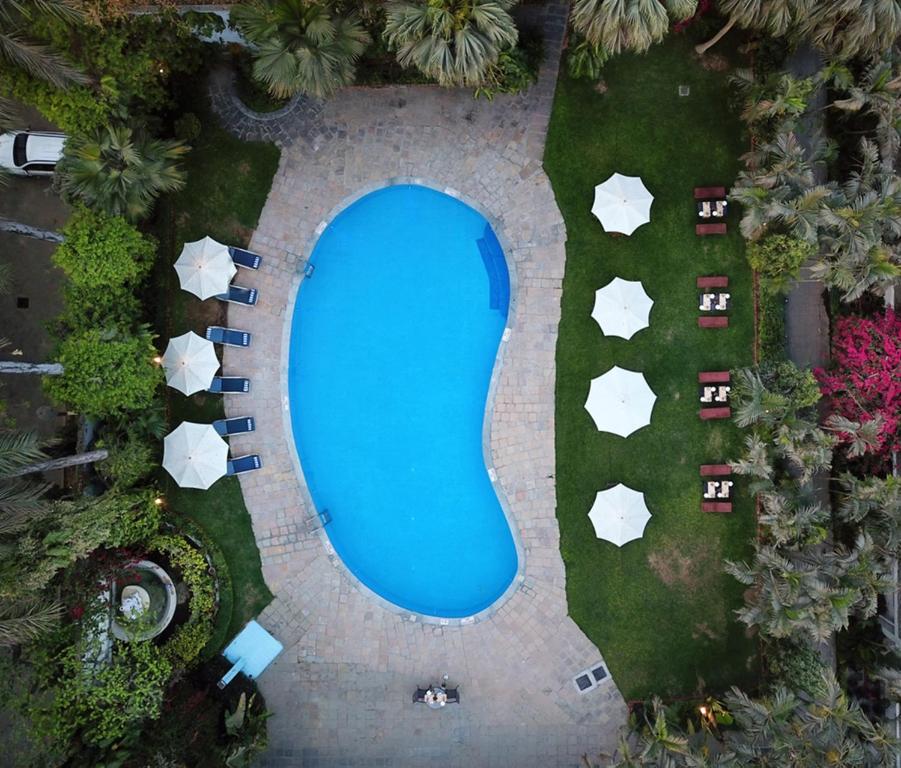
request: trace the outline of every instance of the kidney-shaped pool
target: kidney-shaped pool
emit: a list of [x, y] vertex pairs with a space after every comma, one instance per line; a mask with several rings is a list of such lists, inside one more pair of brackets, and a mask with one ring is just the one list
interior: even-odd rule
[[325, 528], [332, 545], [350, 571], [375, 593], [406, 610], [449, 619], [469, 616], [487, 608], [504, 593], [518, 570], [514, 539], [483, 462], [482, 429], [490, 381], [509, 306], [509, 277], [503, 252], [485, 217], [453, 197], [416, 185], [394, 185], [366, 195], [339, 214], [323, 232], [311, 256], [315, 276], [301, 282], [292, 322], [288, 383], [293, 433], [303, 473], [317, 510], [331, 518]]

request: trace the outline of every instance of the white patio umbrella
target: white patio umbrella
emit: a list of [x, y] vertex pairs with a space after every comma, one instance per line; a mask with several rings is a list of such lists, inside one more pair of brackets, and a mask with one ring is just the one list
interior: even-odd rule
[[592, 212], [600, 221], [605, 231], [631, 235], [640, 225], [650, 222], [650, 209], [653, 197], [640, 178], [614, 173], [610, 178], [595, 187], [595, 194]]
[[607, 431], [624, 437], [649, 424], [656, 396], [646, 383], [643, 374], [614, 366], [611, 370], [591, 381], [590, 389], [585, 406], [600, 431]]
[[228, 452], [228, 446], [211, 425], [188, 422], [183, 422], [165, 438], [163, 466], [181, 487], [206, 489], [226, 473]]
[[209, 387], [216, 372], [221, 367], [213, 343], [192, 332], [189, 332], [170, 340], [162, 359], [168, 385], [188, 395], [200, 391]]
[[608, 284], [597, 290], [592, 315], [606, 336], [619, 336], [628, 340], [638, 331], [649, 326], [649, 316], [653, 303], [646, 293], [640, 281], [629, 281], [616, 277]]
[[231, 281], [237, 270], [226, 246], [207, 236], [198, 241], [185, 243], [182, 251], [174, 266], [179, 276], [181, 287], [203, 299], [227, 292]]
[[627, 542], [641, 537], [651, 516], [646, 506], [643, 494], [621, 484], [597, 493], [594, 503], [589, 513], [597, 537], [611, 542], [620, 547]]

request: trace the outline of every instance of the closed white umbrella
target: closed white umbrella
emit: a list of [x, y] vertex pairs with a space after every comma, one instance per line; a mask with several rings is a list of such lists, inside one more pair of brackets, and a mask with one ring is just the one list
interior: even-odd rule
[[209, 388], [216, 371], [221, 367], [213, 343], [192, 332], [170, 339], [162, 360], [166, 375], [167, 383], [187, 395]]
[[641, 373], [620, 368], [616, 366], [604, 374], [592, 380], [585, 407], [595, 422], [598, 430], [610, 432], [624, 437], [649, 424], [656, 397]]
[[198, 241], [185, 243], [182, 251], [174, 266], [178, 274], [181, 287], [203, 299], [226, 293], [237, 269], [228, 251], [228, 247], [207, 236]]
[[640, 225], [650, 222], [650, 209], [653, 197], [640, 178], [614, 173], [609, 179], [596, 186], [592, 212], [600, 221], [605, 231], [631, 235]]
[[206, 489], [226, 473], [227, 468], [228, 446], [211, 425], [188, 422], [183, 422], [164, 439], [164, 449], [163, 466], [181, 487]]
[[607, 540], [620, 547], [632, 540], [642, 537], [645, 527], [651, 516], [645, 504], [644, 495], [622, 484], [619, 484], [611, 488], [597, 493], [593, 506], [588, 514], [598, 538]]
[[640, 281], [628, 281], [617, 277], [596, 292], [592, 315], [606, 336], [619, 336], [628, 340], [638, 331], [649, 326], [649, 316], [653, 303], [646, 293]]

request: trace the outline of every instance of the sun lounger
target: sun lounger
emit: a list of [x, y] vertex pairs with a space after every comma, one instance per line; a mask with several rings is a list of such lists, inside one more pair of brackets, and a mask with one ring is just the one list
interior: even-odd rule
[[733, 511], [731, 502], [715, 502], [707, 501], [701, 503], [701, 511], [709, 513], [730, 513]]
[[699, 372], [698, 377], [698, 382], [701, 384], [711, 384], [726, 383], [730, 382], [730, 371], [711, 371], [709, 372]]
[[703, 420], [710, 420], [728, 418], [731, 416], [731, 409], [728, 407], [710, 407], [700, 409], [700, 418]]
[[242, 377], [217, 377], [213, 378], [212, 382], [207, 391], [211, 393], [226, 394], [233, 394], [248, 393], [250, 389], [250, 379]]
[[249, 347], [253, 335], [246, 331], [218, 326], [209, 326], [206, 331], [206, 338], [212, 342], [228, 346], [241, 347]]
[[731, 475], [732, 471], [731, 466], [727, 464], [709, 464], [700, 466], [700, 473], [701, 477], [726, 476]]
[[694, 198], [697, 200], [711, 200], [724, 199], [726, 196], [726, 191], [725, 187], [720, 186], [716, 187], [699, 187], [694, 189]]
[[254, 253], [246, 250], [234, 247], [228, 247], [229, 253], [233, 261], [237, 266], [249, 269], [255, 270], [259, 269], [261, 263], [261, 259], [260, 255]]
[[226, 474], [232, 476], [260, 469], [262, 465], [259, 455], [255, 454], [248, 454], [228, 461]]
[[722, 315], [720, 316], [703, 316], [698, 318], [698, 325], [702, 328], [723, 328], [728, 327], [729, 324], [727, 316]]
[[217, 295], [216, 298], [223, 301], [251, 306], [255, 305], [257, 301], [257, 289], [253, 288], [245, 288], [240, 286], [230, 285], [228, 293]]
[[701, 289], [714, 288], [728, 288], [729, 279], [728, 276], [699, 276], [696, 281], [697, 288]]
[[255, 420], [251, 417], [235, 417], [237, 418], [222, 419], [214, 421], [212, 425], [216, 431], [220, 436], [225, 437], [252, 432], [255, 430]]
[[700, 236], [715, 235], [725, 235], [727, 232], [727, 225], [721, 221], [717, 223], [710, 223], [696, 224], [696, 235]]

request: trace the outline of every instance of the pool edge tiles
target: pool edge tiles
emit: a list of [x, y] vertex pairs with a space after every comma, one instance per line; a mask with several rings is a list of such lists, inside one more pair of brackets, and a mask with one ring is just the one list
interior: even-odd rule
[[[431, 196], [443, 205], [457, 206], [477, 229], [478, 239], [490, 235], [499, 273], [503, 276], [506, 311], [493, 320], [494, 335], [489, 340], [492, 353], [476, 379], [478, 394], [476, 401], [478, 420], [467, 431], [476, 431], [473, 446], [481, 452], [478, 470], [481, 483], [491, 496], [492, 514], [501, 513], [494, 522], [502, 530], [486, 536], [497, 536], [509, 543], [506, 561], [499, 555], [504, 578], [494, 580], [470, 602], [425, 601], [409, 600], [405, 594], [388, 588], [357, 562], [352, 548], [349, 552], [338, 526], [333, 522], [317, 531], [329, 557], [359, 589], [385, 608], [414, 620], [449, 625], [474, 623], [490, 616], [512, 595], [523, 581], [525, 562], [519, 527], [493, 467], [490, 442], [496, 388], [516, 308], [515, 265], [508, 260], [503, 245], [503, 233], [482, 209], [459, 196], [449, 197], [436, 185], [425, 183], [420, 179], [395, 179], [361, 191], [345, 200], [317, 227], [306, 248], [307, 262], [301, 263], [295, 276], [284, 322], [282, 362], [284, 425], [294, 465], [308, 509], [307, 518], [313, 518], [330, 506], [320, 487], [322, 473], [310, 462], [304, 436], [305, 424], [298, 423], [303, 409], [295, 378], [299, 357], [294, 345], [299, 343], [296, 328], [304, 315], [304, 289], [314, 293], [316, 285], [328, 278], [329, 269], [316, 262], [322, 259], [321, 245], [326, 244], [343, 214], [365, 199], [375, 197], [401, 185], [416, 194]], [[454, 569], [462, 550], [438, 535], [439, 540], [420, 547], [418, 552], [387, 552], [384, 556], [388, 559], [406, 554], [418, 558], [429, 567]], [[480, 260], [478, 264], [485, 286], [485, 307], [489, 302], [488, 287], [494, 290], [489, 267]], [[310, 261], [318, 267], [308, 287], [303, 285], [303, 265]], [[346, 460], [353, 468], [342, 470], [348, 480], [356, 471], [355, 458]], [[353, 274], [343, 276], [349, 284], [354, 281]], [[445, 288], [439, 299], [454, 291]], [[334, 521], [335, 514], [329, 507], [328, 511]], [[440, 431], [435, 442], [442, 441]], [[396, 195], [406, 191], [394, 189]], [[395, 265], [386, 263], [388, 271]], [[478, 540], [476, 548], [484, 548]]]

